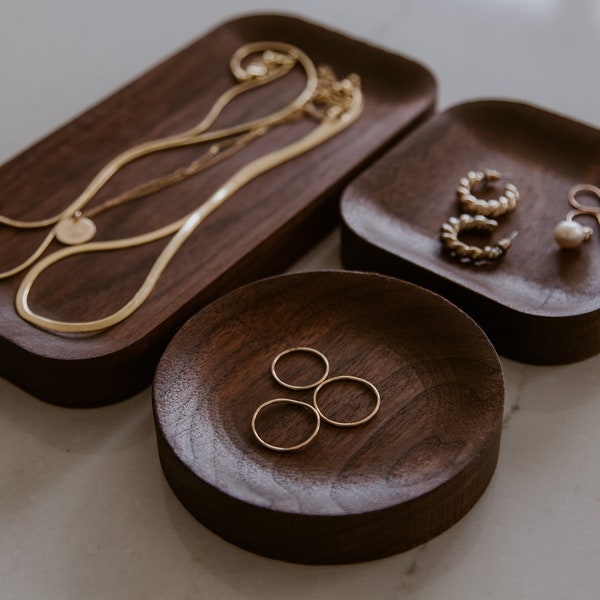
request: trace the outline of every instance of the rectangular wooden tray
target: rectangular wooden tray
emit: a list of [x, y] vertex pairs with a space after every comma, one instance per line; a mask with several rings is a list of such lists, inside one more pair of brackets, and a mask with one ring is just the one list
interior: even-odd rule
[[[428, 70], [412, 61], [296, 18], [276, 15], [254, 15], [225, 23], [21, 154], [0, 169], [0, 214], [30, 220], [56, 214], [68, 205], [111, 158], [135, 144], [185, 130], [200, 121], [217, 97], [234, 83], [227, 65], [236, 48], [253, 41], [274, 40], [291, 43], [303, 49], [317, 64], [330, 64], [339, 77], [355, 72], [361, 76], [365, 101], [364, 112], [354, 125], [324, 145], [249, 183], [202, 224], [170, 263], [147, 302], [132, 316], [113, 328], [97, 334], [70, 336], [45, 332], [27, 324], [15, 313], [14, 300], [21, 275], [0, 282], [0, 374], [45, 401], [68, 406], [94, 406], [124, 399], [148, 385], [161, 352], [177, 328], [203, 305], [240, 284], [282, 271], [338, 222], [337, 200], [342, 187], [381, 152], [432, 112], [435, 102], [435, 82]], [[43, 315], [66, 320], [89, 320], [103, 317], [124, 305], [134, 294], [163, 245], [165, 240], [137, 248], [69, 259], [47, 271], [37, 284], [32, 304]], [[292, 123], [273, 132], [215, 168], [146, 199], [108, 211], [97, 218], [98, 239], [115, 239], [150, 231], [190, 213], [232, 173], [260, 153], [292, 141], [305, 133]], [[95, 199], [90, 207], [133, 185], [192, 162], [203, 150], [192, 148], [159, 154], [140, 161], [118, 173]], [[304, 84], [300, 73], [293, 72], [283, 81], [235, 102], [218, 124], [224, 126], [272, 111], [290, 101]], [[46, 232], [14, 232], [5, 227], [0, 230], [1, 271], [19, 262]], [[59, 248], [57, 241], [48, 251]]]
[[[600, 184], [600, 130], [527, 104], [498, 100], [483, 100], [460, 104], [434, 116], [368, 169], [347, 188], [342, 199], [342, 251], [345, 267], [389, 273], [436, 291], [465, 310], [485, 330], [500, 354], [520, 361], [539, 364], [559, 364], [580, 360], [600, 352], [600, 248], [597, 231], [589, 242], [575, 250], [562, 250], [553, 240], [553, 230], [570, 209], [567, 192], [577, 183]], [[508, 175], [521, 194], [516, 209], [500, 218], [491, 243], [518, 231], [511, 248], [497, 263], [477, 266], [457, 261], [443, 253], [439, 237], [441, 226], [448, 218], [459, 214], [456, 192], [459, 181], [469, 170], [494, 169]], [[491, 242], [485, 236], [474, 242], [480, 246]], [[489, 193], [503, 189], [503, 182]], [[587, 221], [597, 230], [596, 222]]]

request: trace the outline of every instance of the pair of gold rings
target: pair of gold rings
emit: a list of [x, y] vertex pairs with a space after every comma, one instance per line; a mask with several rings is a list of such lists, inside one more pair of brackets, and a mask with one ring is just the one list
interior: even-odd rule
[[[279, 353], [273, 360], [271, 366], [271, 374], [277, 382], [284, 387], [295, 390], [303, 390], [314, 389], [311, 403], [301, 401], [288, 398], [277, 398], [264, 402], [254, 411], [251, 421], [252, 432], [259, 443], [271, 450], [282, 452], [299, 450], [312, 442], [319, 432], [322, 420], [334, 426], [346, 428], [358, 426], [370, 421], [379, 410], [381, 401], [378, 389], [370, 382], [362, 378], [351, 375], [342, 375], [329, 377], [330, 366], [329, 362], [324, 354], [310, 347], [295, 347]], [[315, 419], [315, 426], [309, 436], [300, 443], [290, 446], [280, 446], [272, 444], [263, 439], [259, 433], [256, 424], [259, 414], [266, 408], [276, 404], [288, 404], [298, 406], [310, 411]], [[341, 381], [349, 381], [358, 383], [367, 387], [374, 397], [374, 407], [368, 415], [363, 418], [353, 421], [337, 421], [325, 415], [318, 402], [319, 393], [325, 387]], [[277, 372], [277, 364], [282, 357], [297, 352], [305, 352], [313, 354], [320, 358], [324, 365], [324, 372], [318, 380], [304, 385], [297, 385], [283, 381]]]

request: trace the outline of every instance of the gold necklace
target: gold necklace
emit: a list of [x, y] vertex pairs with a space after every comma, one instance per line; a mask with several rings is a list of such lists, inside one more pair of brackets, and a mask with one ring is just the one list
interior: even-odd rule
[[[19, 229], [35, 229], [55, 225], [29, 257], [13, 268], [0, 273], [0, 279], [11, 277], [23, 271], [37, 261], [55, 238], [67, 245], [85, 243], [94, 237], [96, 228], [89, 218], [83, 219], [82, 209], [91, 201], [114, 174], [126, 165], [147, 155], [167, 150], [221, 140], [253, 131], [259, 131], [285, 122], [294, 117], [310, 99], [316, 88], [316, 68], [305, 54], [292, 45], [276, 42], [258, 42], [244, 45], [236, 51], [230, 61], [230, 68], [238, 83], [220, 96], [200, 123], [185, 132], [142, 143], [119, 154], [103, 167], [78, 197], [60, 213], [45, 219], [33, 221], [23, 221], [0, 215], [0, 224]], [[210, 132], [206, 132], [228, 104], [243, 93], [276, 80], [288, 73], [298, 62], [304, 69], [308, 80], [305, 89], [291, 103], [270, 115], [238, 125]], [[261, 54], [245, 66], [245, 62], [252, 54]]]
[[208, 168], [216, 165], [243, 148], [249, 143], [266, 132], [267, 127], [254, 130], [233, 139], [213, 144], [204, 154], [185, 167], [181, 167], [168, 174], [143, 183], [112, 198], [93, 208], [83, 211], [77, 211], [70, 217], [64, 218], [59, 221], [54, 231], [55, 238], [65, 245], [77, 245], [90, 241], [95, 236], [96, 226], [91, 219], [108, 210], [138, 199], [148, 196], [197, 174]]
[[[268, 42], [271, 48], [292, 57], [302, 65], [307, 75], [306, 87], [297, 99], [284, 110], [244, 125], [221, 130], [219, 135], [234, 135], [247, 130], [260, 131], [273, 124], [290, 120], [305, 114], [317, 120], [317, 127], [302, 138], [284, 147], [255, 159], [243, 167], [231, 177], [206, 200], [185, 217], [151, 232], [132, 237], [108, 241], [88, 242], [63, 248], [38, 261], [26, 274], [17, 291], [16, 308], [19, 315], [31, 324], [50, 331], [74, 333], [100, 331], [113, 326], [127, 318], [144, 303], [154, 288], [160, 276], [173, 257], [198, 226], [216, 209], [247, 183], [264, 173], [314, 148], [344, 130], [360, 116], [363, 104], [359, 77], [353, 74], [338, 82], [330, 68], [321, 67], [317, 70], [310, 59], [299, 49], [287, 44]], [[115, 250], [145, 244], [173, 235], [152, 266], [145, 280], [133, 297], [120, 309], [106, 317], [92, 321], [70, 322], [51, 319], [35, 313], [29, 305], [28, 299], [33, 285], [40, 274], [59, 261], [77, 254]], [[243, 59], [250, 54], [259, 51], [265, 52], [264, 43], [246, 45], [236, 52], [239, 68]], [[261, 63], [251, 63], [252, 68], [262, 72]], [[214, 136], [219, 132], [198, 137]]]
[[35, 262], [41, 256], [55, 238], [64, 245], [78, 245], [90, 241], [95, 236], [97, 228], [92, 218], [108, 210], [155, 193], [166, 187], [173, 185], [223, 161], [245, 146], [250, 142], [266, 132], [266, 128], [260, 128], [232, 139], [213, 144], [204, 154], [185, 167], [181, 167], [168, 174], [143, 183], [112, 198], [95, 207], [83, 211], [77, 210], [71, 215], [60, 218], [56, 225], [27, 259], [12, 269], [0, 273], [0, 280], [13, 276], [24, 270]]
[[245, 124], [220, 130], [204, 136], [202, 135], [215, 121], [224, 108], [234, 99], [242, 93], [275, 80], [289, 72], [296, 62], [292, 45], [273, 43], [270, 48], [265, 49], [260, 61], [254, 61], [245, 68], [241, 65], [248, 55], [261, 51], [262, 42], [242, 46], [233, 56], [230, 62], [230, 69], [239, 83], [228, 90], [216, 101], [202, 121], [190, 129], [174, 135], [142, 143], [125, 151], [114, 158], [98, 173], [82, 193], [63, 211], [49, 218], [32, 221], [23, 221], [0, 214], [0, 223], [14, 228], [27, 229], [44, 227], [54, 224], [62, 218], [73, 214], [87, 204], [119, 169], [134, 160], [155, 152], [191, 145], [239, 134], [245, 131], [272, 123], [306, 101], [303, 97], [306, 90], [290, 105], [264, 119], [258, 119]]

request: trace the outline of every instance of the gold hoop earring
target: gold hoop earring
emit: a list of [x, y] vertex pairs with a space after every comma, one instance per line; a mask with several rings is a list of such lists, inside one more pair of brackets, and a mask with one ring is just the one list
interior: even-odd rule
[[[271, 367], [271, 372], [275, 380], [281, 385], [289, 389], [300, 390], [310, 389], [320, 384], [327, 379], [329, 372], [329, 363], [325, 355], [315, 349], [308, 347], [297, 347], [288, 349], [278, 354], [273, 360]], [[277, 362], [284, 356], [295, 352], [304, 352], [311, 353], [319, 357], [323, 362], [325, 366], [325, 370], [322, 376], [315, 382], [305, 385], [296, 385], [284, 382], [278, 375], [276, 371]]]
[[516, 234], [514, 231], [511, 236], [501, 239], [493, 245], [487, 245], [482, 248], [467, 244], [458, 239], [458, 235], [465, 231], [482, 231], [490, 234], [498, 225], [497, 221], [485, 217], [481, 215], [472, 216], [472, 215], [463, 214], [458, 217], [451, 217], [442, 225], [440, 237], [444, 248], [452, 257], [465, 262], [492, 262], [498, 259], [508, 251]]
[[578, 247], [585, 241], [589, 240], [594, 230], [588, 226], [584, 226], [573, 220], [576, 216], [590, 216], [596, 219], [600, 226], [600, 207], [585, 205], [579, 202], [576, 197], [580, 192], [587, 192], [596, 196], [600, 201], [600, 188], [590, 184], [577, 184], [570, 189], [568, 194], [569, 202], [573, 208], [567, 215], [566, 218], [557, 225], [554, 230], [554, 237], [556, 242], [564, 249], [573, 249]]
[[[271, 450], [281, 452], [286, 452], [300, 450], [312, 442], [318, 434], [320, 427], [321, 418], [318, 410], [310, 404], [303, 402], [286, 398], [277, 398], [265, 402], [258, 407], [253, 414], [251, 422], [251, 426], [254, 436], [260, 444]], [[297, 405], [311, 411], [315, 417], [316, 421], [316, 425], [314, 430], [307, 439], [298, 444], [291, 446], [276, 446], [265, 441], [260, 435], [256, 427], [256, 421], [259, 414], [265, 408], [275, 404], [288, 404]]]
[[463, 212], [475, 215], [481, 215], [490, 218], [496, 218], [513, 210], [519, 198], [519, 193], [515, 185], [507, 182], [504, 187], [503, 194], [496, 199], [483, 200], [475, 196], [472, 191], [475, 186], [481, 184], [489, 188], [494, 183], [504, 178], [498, 171], [487, 169], [482, 171], [469, 171], [467, 175], [459, 180], [459, 185], [457, 189], [458, 202], [460, 207]]
[[[319, 384], [314, 391], [313, 396], [313, 405], [320, 415], [321, 419], [332, 425], [340, 427], [354, 427], [365, 423], [371, 420], [377, 413], [380, 407], [381, 400], [379, 392], [375, 386], [370, 382], [362, 378], [348, 375], [341, 375], [326, 380]], [[364, 385], [372, 392], [375, 398], [375, 407], [367, 416], [360, 420], [347, 422], [341, 421], [336, 421], [324, 415], [318, 404], [317, 398], [319, 393], [323, 387], [340, 380], [345, 380], [354, 381]]]

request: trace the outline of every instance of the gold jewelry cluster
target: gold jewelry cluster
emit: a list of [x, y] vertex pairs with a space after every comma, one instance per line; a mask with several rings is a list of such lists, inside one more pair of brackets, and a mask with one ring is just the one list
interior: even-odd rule
[[[251, 419], [251, 427], [253, 435], [260, 444], [273, 451], [286, 452], [299, 450], [310, 444], [316, 437], [320, 430], [321, 421], [325, 421], [331, 425], [344, 428], [355, 427], [366, 423], [373, 419], [378, 412], [381, 404], [380, 394], [376, 386], [368, 380], [351, 375], [340, 375], [328, 378], [330, 368], [328, 359], [322, 352], [310, 347], [295, 347], [283, 351], [274, 358], [271, 364], [271, 374], [277, 383], [289, 389], [298, 390], [314, 389], [311, 403], [301, 401], [288, 398], [277, 398], [266, 401], [256, 408]], [[279, 446], [266, 441], [258, 431], [257, 422], [259, 416], [265, 409], [277, 404], [287, 404], [303, 408], [311, 412], [315, 419], [315, 426], [311, 433], [299, 443], [289, 446]], [[341, 381], [351, 381], [366, 387], [374, 397], [374, 405], [370, 412], [362, 418], [352, 421], [337, 421], [325, 415], [318, 402], [319, 393], [325, 386], [333, 385]], [[279, 360], [284, 356], [298, 352], [302, 352], [314, 354], [321, 359], [324, 365], [324, 371], [320, 378], [312, 383], [299, 385], [283, 381], [277, 372], [276, 368]]]
[[501, 174], [494, 170], [488, 169], [483, 171], [469, 171], [466, 177], [462, 177], [456, 190], [459, 207], [463, 212], [457, 217], [451, 217], [441, 226], [440, 237], [444, 250], [453, 258], [462, 262], [477, 264], [495, 262], [508, 251], [516, 234], [501, 239], [494, 244], [489, 244], [482, 247], [465, 243], [459, 237], [463, 232], [476, 231], [488, 234], [494, 231], [499, 224], [495, 219], [513, 210], [519, 198], [519, 193], [516, 187], [510, 183], [505, 184], [503, 195], [490, 199], [482, 199], [475, 196], [472, 189], [478, 185], [491, 186], [502, 178]]
[[[175, 254], [206, 218], [247, 183], [282, 164], [313, 149], [344, 130], [358, 118], [362, 110], [363, 100], [359, 76], [352, 74], [339, 81], [329, 67], [317, 67], [307, 55], [297, 47], [281, 42], [256, 42], [241, 46], [232, 57], [229, 65], [237, 83], [219, 97], [202, 120], [187, 131], [140, 144], [121, 153], [104, 166], [76, 199], [56, 215], [38, 221], [24, 221], [0, 215], [0, 224], [17, 229], [50, 228], [45, 238], [26, 260], [0, 274], [0, 279], [11, 277], [27, 270], [16, 294], [16, 309], [19, 315], [31, 324], [49, 331], [78, 333], [100, 331], [118, 324], [135, 312], [146, 301]], [[38, 277], [53, 265], [71, 256], [94, 252], [104, 252], [143, 245], [170, 236], [170, 240], [153, 264], [143, 283], [131, 299], [120, 309], [110, 315], [92, 321], [74, 322], [56, 320], [36, 313], [29, 304], [29, 295]], [[92, 218], [101, 213], [148, 196], [197, 174], [228, 158], [278, 126], [298, 119], [306, 115], [317, 122], [316, 127], [303, 137], [285, 146], [254, 159], [234, 174], [189, 214], [158, 229], [135, 236], [107, 241], [94, 241], [96, 226]], [[164, 176], [143, 183], [93, 208], [86, 207], [112, 176], [129, 163], [156, 152], [201, 144], [210, 144], [204, 154], [192, 163]], [[306, 75], [305, 87], [292, 102], [267, 116], [221, 129], [210, 129], [225, 107], [236, 98], [253, 89], [274, 82], [299, 66]], [[62, 243], [65, 247], [43, 256], [54, 240]]]

